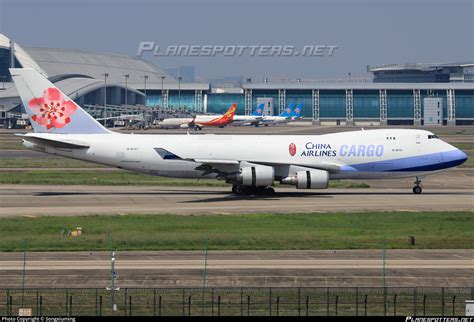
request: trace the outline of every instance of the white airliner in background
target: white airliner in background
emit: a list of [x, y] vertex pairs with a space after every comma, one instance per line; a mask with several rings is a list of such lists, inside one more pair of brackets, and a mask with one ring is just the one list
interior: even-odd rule
[[227, 111], [227, 112], [221, 115], [197, 115], [193, 118], [171, 118], [165, 119], [158, 123], [159, 127], [164, 129], [177, 128], [192, 128], [200, 131], [204, 127], [224, 127], [232, 123], [234, 118], [237, 106], [236, 104], [232, 104]]
[[233, 185], [233, 192], [239, 194], [272, 194], [274, 182], [293, 185], [300, 189], [326, 189], [330, 179], [362, 179], [412, 177], [416, 178], [413, 192], [418, 194], [422, 191], [420, 178], [430, 173], [460, 165], [467, 160], [466, 154], [453, 146], [439, 139], [431, 132], [414, 129], [382, 129], [319, 135], [156, 135], [122, 134], [111, 132], [105, 128], [50, 82], [33, 69], [9, 69], [35, 132], [22, 135], [26, 147], [43, 152], [88, 161], [152, 175], [185, 178], [212, 178], [221, 179]]
[[263, 116], [263, 118], [260, 123], [266, 126], [271, 125], [279, 125], [286, 124], [301, 118], [301, 114], [303, 105], [301, 102], [295, 109], [295, 102], [290, 102], [286, 109], [278, 115], [267, 115]]
[[264, 105], [262, 102], [261, 104], [259, 104], [255, 110], [251, 115], [235, 115], [233, 120], [232, 125], [238, 126], [247, 125], [258, 126], [262, 120], [263, 119], [263, 115]]

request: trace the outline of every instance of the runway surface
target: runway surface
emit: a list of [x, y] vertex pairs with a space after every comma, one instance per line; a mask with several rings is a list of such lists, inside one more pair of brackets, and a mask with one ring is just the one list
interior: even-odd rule
[[280, 188], [275, 196], [237, 196], [229, 193], [229, 188], [197, 187], [104, 186], [63, 186], [21, 185], [0, 185], [0, 217], [57, 215], [126, 214], [224, 214], [247, 213], [331, 212], [390, 211], [473, 211], [474, 192], [470, 189], [425, 189], [422, 195], [414, 195], [411, 191], [411, 186], [404, 189], [331, 189], [320, 191], [300, 191], [290, 188]]
[[[208, 256], [207, 273], [209, 287], [232, 286], [382, 286], [382, 250], [339, 250], [337, 251], [210, 251]], [[474, 286], [474, 250], [386, 250], [386, 269], [388, 286]], [[204, 252], [169, 252], [118, 252], [116, 258], [117, 286], [122, 287], [201, 287], [204, 267]], [[110, 254], [106, 252], [58, 252], [54, 253], [32, 253], [27, 255], [26, 270], [26, 286], [31, 287], [106, 287], [110, 284]], [[21, 283], [21, 275], [23, 266], [22, 253], [0, 253], [0, 287], [18, 287]]]

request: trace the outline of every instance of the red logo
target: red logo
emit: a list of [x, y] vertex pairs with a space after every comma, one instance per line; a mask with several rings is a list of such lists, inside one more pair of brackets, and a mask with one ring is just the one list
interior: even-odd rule
[[43, 93], [43, 97], [34, 98], [29, 101], [28, 106], [34, 114], [31, 118], [32, 120], [41, 126], [45, 126], [49, 130], [52, 128], [61, 128], [70, 123], [70, 117], [76, 110], [76, 105], [71, 100], [65, 100], [63, 96], [59, 90], [55, 88], [48, 88]]
[[296, 153], [296, 145], [293, 143], [292, 142], [289, 146], [289, 152], [291, 156], [294, 156]]

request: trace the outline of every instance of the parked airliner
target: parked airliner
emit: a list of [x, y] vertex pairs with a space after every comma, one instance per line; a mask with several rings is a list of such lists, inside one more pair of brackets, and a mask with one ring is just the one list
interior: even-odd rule
[[295, 103], [294, 102], [290, 102], [286, 109], [283, 112], [278, 115], [268, 115], [264, 116], [260, 123], [266, 126], [271, 125], [280, 125], [289, 123], [298, 119], [302, 116], [301, 115], [303, 105], [301, 102], [295, 109], [294, 107]]
[[22, 135], [24, 145], [37, 151], [97, 163], [146, 174], [182, 178], [214, 178], [224, 180], [232, 185], [233, 192], [239, 194], [273, 194], [275, 182], [293, 185], [300, 189], [323, 189], [328, 187], [328, 180], [415, 177], [416, 181], [412, 191], [416, 194], [422, 193], [421, 178], [428, 174], [460, 165], [467, 160], [466, 154], [455, 147], [443, 141], [431, 132], [417, 129], [381, 129], [318, 135], [166, 135], [121, 134], [112, 132], [105, 128], [43, 76], [33, 69], [9, 69], [35, 132]]
[[233, 125], [239, 126], [246, 125], [258, 126], [260, 122], [263, 118], [262, 113], [263, 115], [264, 104], [262, 103], [257, 106], [257, 107], [253, 112], [251, 115], [235, 115], [232, 124]]
[[193, 118], [171, 118], [165, 119], [157, 124], [159, 127], [167, 129], [174, 128], [190, 128], [198, 130], [202, 129], [204, 127], [223, 127], [232, 123], [235, 115], [237, 104], [232, 104], [227, 111], [227, 112], [222, 115], [197, 115]]

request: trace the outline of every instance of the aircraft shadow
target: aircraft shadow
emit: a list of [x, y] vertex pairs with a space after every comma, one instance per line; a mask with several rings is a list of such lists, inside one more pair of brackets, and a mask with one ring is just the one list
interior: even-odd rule
[[[208, 198], [200, 200], [188, 201], [184, 201], [184, 203], [195, 202], [206, 202], [213, 201], [214, 199], [223, 201], [234, 200], [257, 200], [261, 199], [268, 200], [278, 200], [281, 198], [308, 197], [331, 197], [339, 195], [364, 195], [379, 196], [402, 195], [414, 195], [409, 189], [405, 192], [397, 191], [398, 192], [388, 191], [373, 191], [369, 192], [357, 191], [326, 192], [322, 191], [306, 192], [297, 191], [293, 192], [277, 192], [273, 195], [269, 196], [263, 195], [234, 195], [227, 191], [203, 191], [181, 190], [160, 190], [158, 191], [151, 191], [135, 192], [131, 191], [125, 192], [109, 192], [105, 191], [101, 192], [38, 192], [33, 195], [40, 197], [59, 196], [78, 196], [85, 195], [106, 196], [121, 195], [125, 196], [136, 195], [140, 196], [167, 195], [188, 195], [192, 196], [209, 195], [224, 196], [217, 198]], [[432, 191], [428, 192], [423, 192], [420, 196], [427, 195], [464, 195], [471, 196], [474, 194], [470, 191], [462, 192], [453, 192]]]
[[189, 203], [198, 203], [215, 202], [236, 201], [240, 201], [263, 200], [270, 201], [274, 200], [276, 201], [280, 200], [284, 198], [292, 198], [296, 197], [305, 198], [312, 197], [316, 196], [324, 198], [332, 198], [332, 196], [330, 195], [323, 196], [316, 193], [301, 192], [287, 193], [289, 192], [278, 193], [278, 192], [273, 195], [236, 195], [228, 193], [224, 197], [212, 198], [185, 201], [179, 202], [184, 204]]
[[131, 191], [127, 192], [109, 192], [105, 191], [101, 192], [55, 192], [38, 192], [33, 195], [43, 197], [52, 196], [69, 196], [92, 195], [90, 196], [99, 195], [105, 196], [120, 195], [128, 196], [133, 195], [186, 195], [207, 195], [211, 194], [222, 195], [228, 195], [230, 192], [222, 191], [194, 191], [172, 190], [162, 190], [158, 191], [153, 191], [135, 192]]

